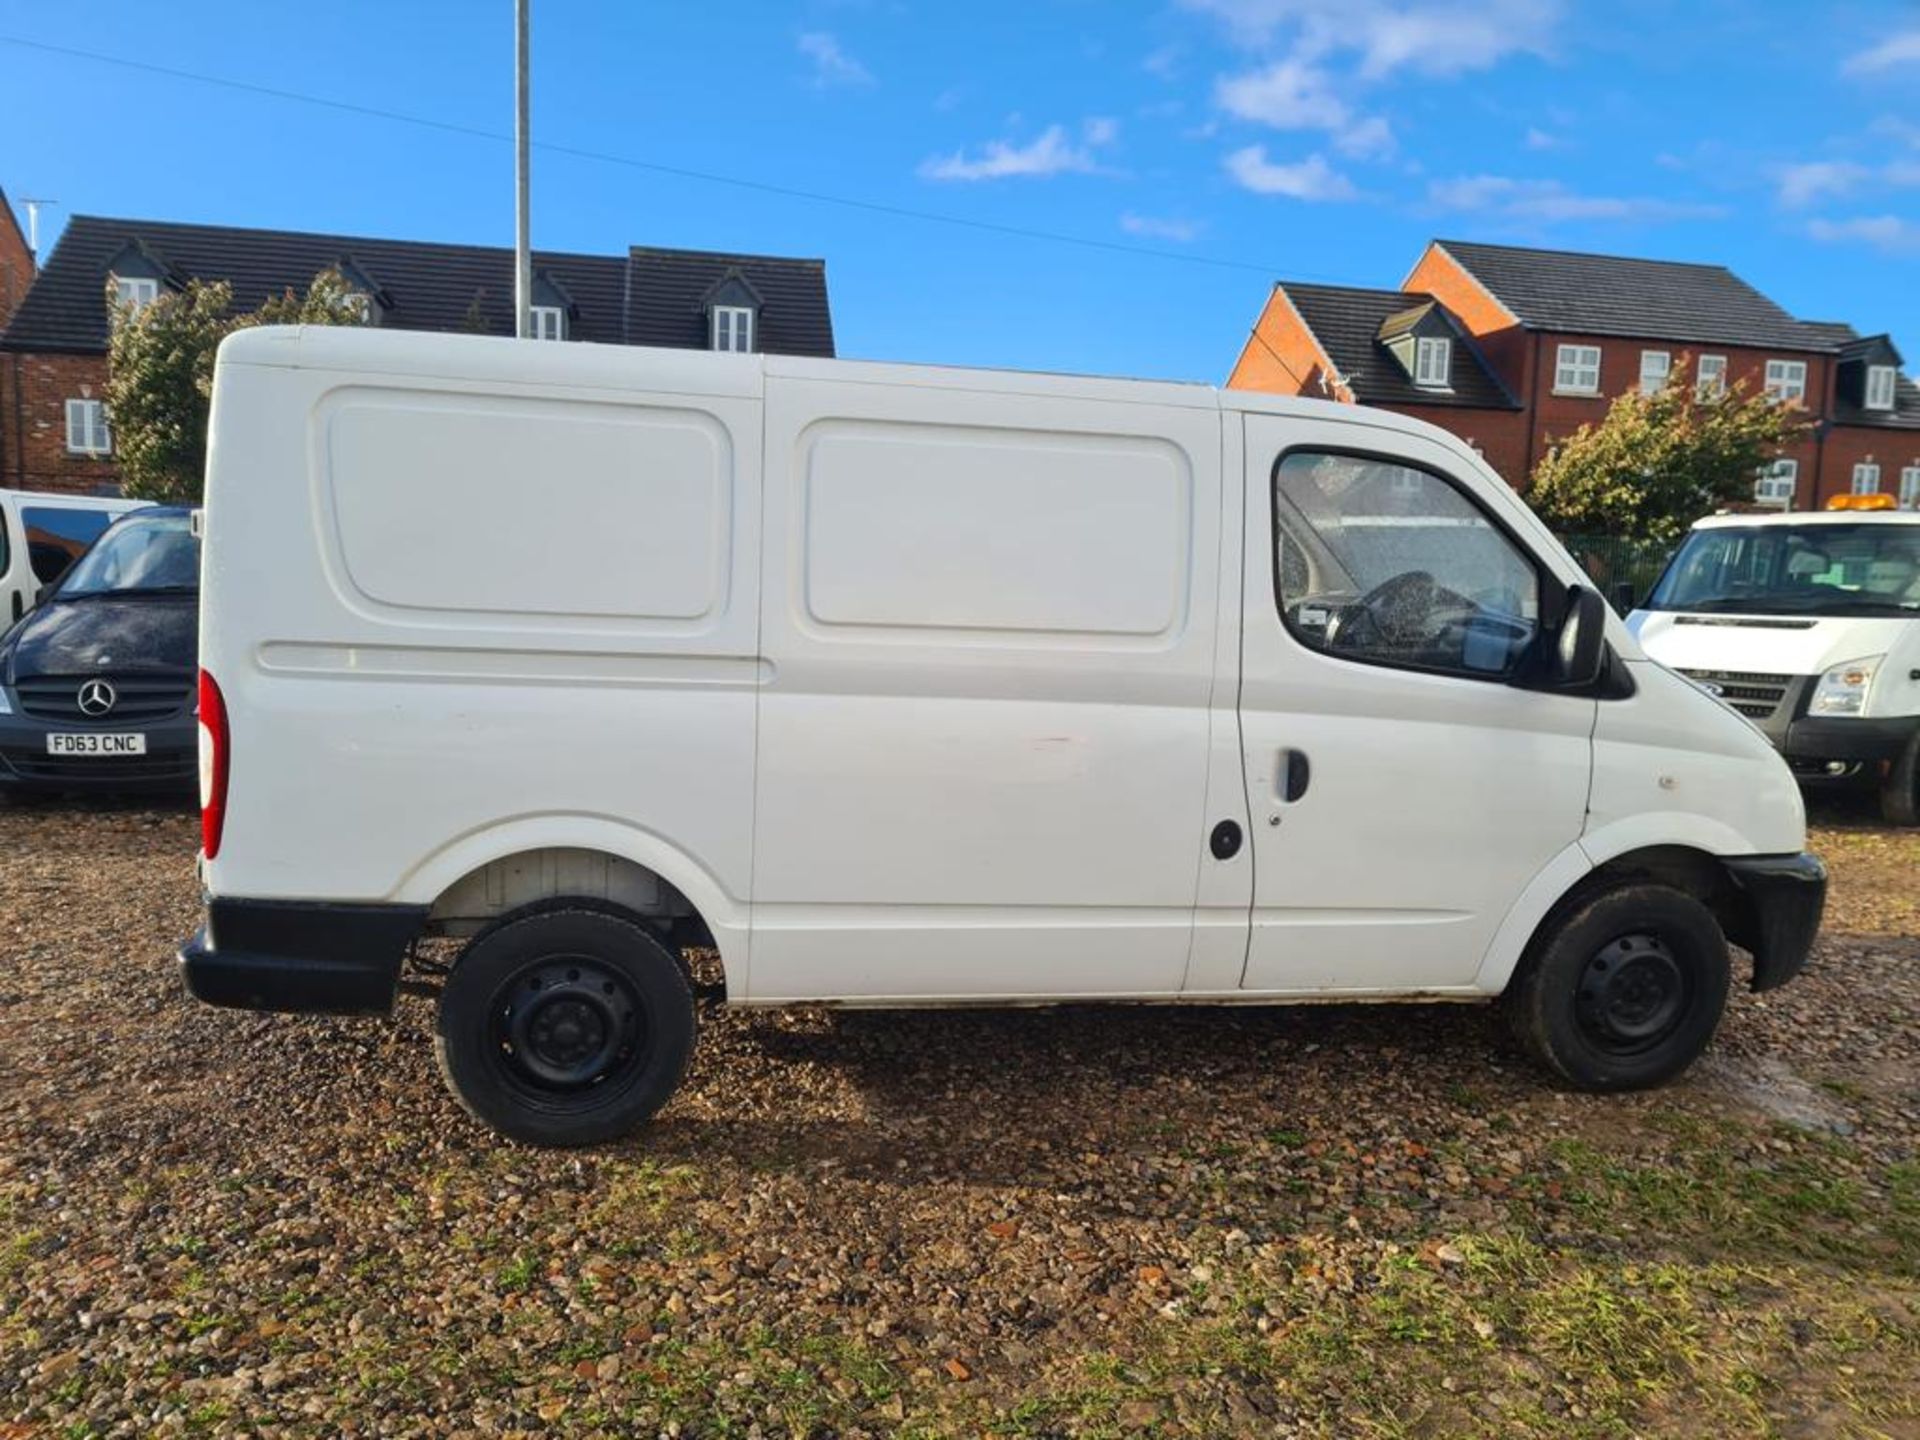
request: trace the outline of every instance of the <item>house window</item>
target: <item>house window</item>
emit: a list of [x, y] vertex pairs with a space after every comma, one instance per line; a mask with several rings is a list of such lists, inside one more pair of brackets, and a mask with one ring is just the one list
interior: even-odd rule
[[753, 350], [753, 311], [748, 307], [714, 306], [712, 310], [712, 348], [717, 351], [747, 353]]
[[1596, 346], [1562, 344], [1558, 348], [1555, 382], [1555, 392], [1575, 394], [1597, 394], [1600, 386], [1601, 349]]
[[1671, 370], [1671, 352], [1647, 350], [1640, 354], [1640, 389], [1643, 394], [1651, 395], [1657, 393], [1664, 388]]
[[1920, 509], [1920, 464], [1913, 464], [1902, 469], [1900, 478], [1899, 495], [1900, 508], [1909, 510]]
[[1851, 493], [1855, 495], [1871, 495], [1879, 492], [1880, 484], [1880, 467], [1876, 462], [1864, 461], [1855, 464], [1852, 468], [1851, 479]]
[[531, 332], [533, 338], [544, 340], [563, 340], [565, 336], [565, 312], [561, 306], [531, 306]]
[[1873, 410], [1890, 410], [1894, 407], [1896, 370], [1893, 366], [1875, 366], [1866, 368], [1865, 408]]
[[1727, 386], [1726, 378], [1727, 360], [1724, 355], [1703, 354], [1698, 361], [1696, 377], [1696, 396], [1702, 400], [1715, 399], [1725, 394]]
[[1757, 502], [1791, 507], [1797, 488], [1798, 460], [1782, 457], [1775, 460], [1761, 470], [1756, 482], [1754, 495]]
[[111, 436], [106, 417], [104, 402], [99, 399], [68, 399], [65, 403], [66, 447], [70, 454], [105, 455], [111, 453]]
[[137, 311], [152, 303], [158, 297], [158, 280], [147, 277], [122, 277], [115, 274], [114, 279], [116, 303]]
[[1451, 341], [1447, 338], [1423, 337], [1416, 341], [1415, 384], [1430, 388], [1447, 388], [1450, 382]]
[[1782, 402], [1803, 402], [1806, 394], [1807, 367], [1805, 362], [1771, 359], [1766, 362], [1764, 387], [1765, 393], [1769, 398]]

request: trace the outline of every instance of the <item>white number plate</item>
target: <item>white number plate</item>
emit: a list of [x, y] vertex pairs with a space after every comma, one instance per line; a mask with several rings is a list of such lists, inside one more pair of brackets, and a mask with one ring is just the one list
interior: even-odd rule
[[120, 734], [78, 733], [49, 733], [46, 737], [49, 755], [114, 756], [137, 756], [146, 754], [146, 735], [142, 733]]

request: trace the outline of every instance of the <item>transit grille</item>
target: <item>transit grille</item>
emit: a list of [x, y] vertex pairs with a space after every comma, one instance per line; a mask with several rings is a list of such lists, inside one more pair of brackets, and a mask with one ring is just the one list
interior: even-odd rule
[[[165, 674], [121, 674], [38, 676], [17, 681], [14, 687], [23, 713], [37, 718], [110, 729], [158, 721], [178, 715], [191, 701], [194, 679], [185, 673]], [[89, 713], [80, 703], [80, 689], [92, 681], [104, 681], [113, 690], [114, 704], [103, 713]]]
[[1765, 720], [1775, 716], [1792, 682], [1793, 676], [1753, 672], [1734, 672], [1711, 670], [1681, 669], [1678, 673], [1710, 689], [1738, 712], [1754, 720]]

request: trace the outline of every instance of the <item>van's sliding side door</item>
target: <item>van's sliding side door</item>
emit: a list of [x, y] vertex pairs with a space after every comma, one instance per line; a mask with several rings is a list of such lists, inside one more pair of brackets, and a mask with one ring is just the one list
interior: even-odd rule
[[1596, 700], [1517, 687], [1508, 680], [1536, 625], [1545, 575], [1501, 515], [1511, 501], [1445, 444], [1357, 421], [1250, 414], [1245, 417], [1247, 497], [1241, 710], [1256, 875], [1245, 989], [1278, 992], [1469, 991], [1495, 929], [1530, 880], [1581, 833], [1588, 794]]
[[1184, 983], [1210, 820], [1205, 808], [1215, 727], [1222, 500], [1219, 409], [1206, 390], [826, 364], [767, 358], [765, 553], [750, 1000], [921, 1001], [1176, 996]]

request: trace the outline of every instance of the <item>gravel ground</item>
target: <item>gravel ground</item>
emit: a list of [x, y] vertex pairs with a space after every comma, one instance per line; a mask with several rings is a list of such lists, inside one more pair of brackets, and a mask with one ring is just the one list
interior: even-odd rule
[[446, 1099], [431, 1066], [427, 1003], [410, 999], [393, 1024], [253, 1016], [195, 1006], [179, 990], [171, 949], [196, 921], [193, 818], [181, 812], [51, 805], [0, 810], [0, 1436], [160, 1434], [1174, 1435], [1920, 1435], [1920, 981], [1919, 842], [1834, 811], [1815, 840], [1836, 864], [1835, 904], [1814, 967], [1786, 991], [1737, 998], [1712, 1054], [1685, 1082], [1655, 1095], [1602, 1099], [1558, 1093], [1518, 1059], [1489, 1012], [1469, 1007], [709, 1015], [690, 1084], [641, 1139], [586, 1154], [539, 1153], [498, 1143]]

